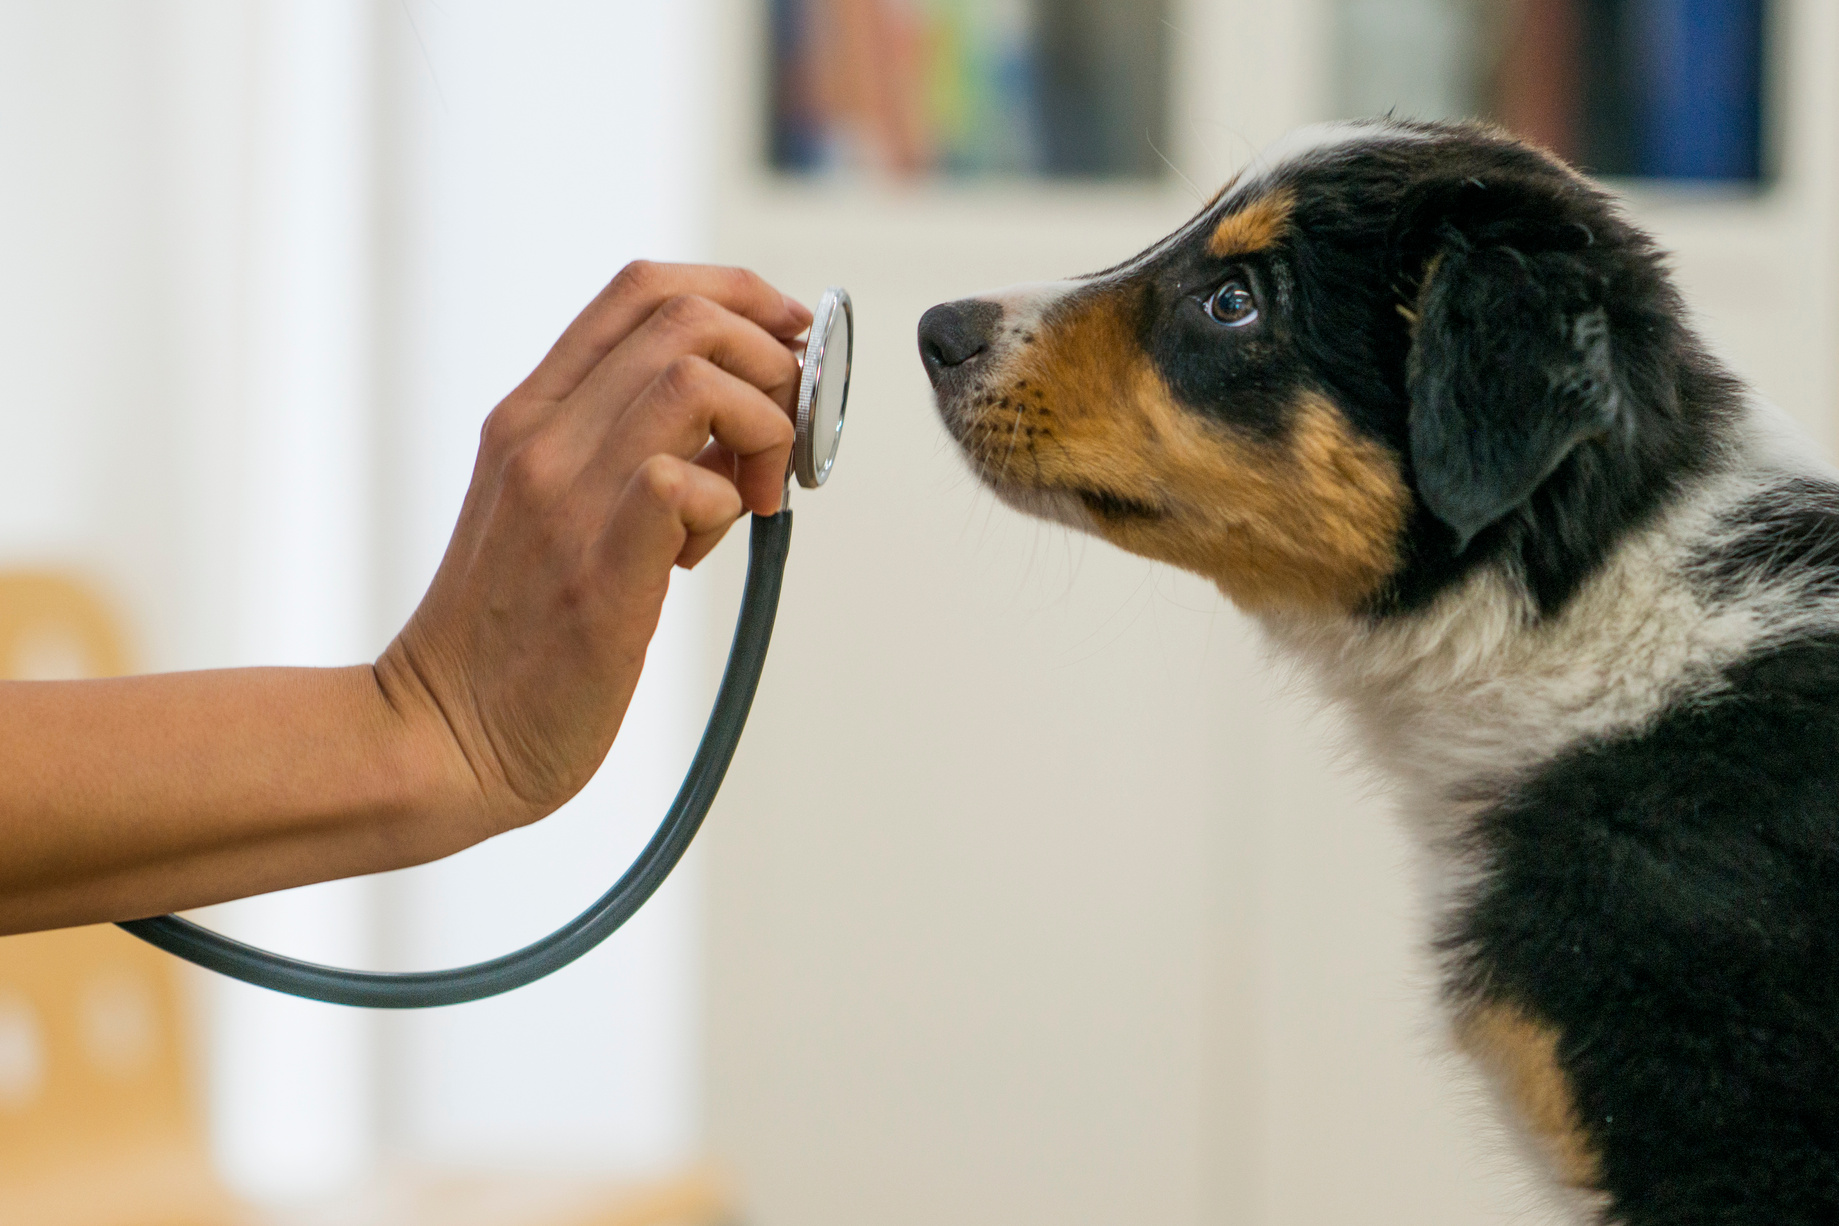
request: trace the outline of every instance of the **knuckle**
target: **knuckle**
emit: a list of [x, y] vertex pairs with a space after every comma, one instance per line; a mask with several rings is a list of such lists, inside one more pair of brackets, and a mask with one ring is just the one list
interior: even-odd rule
[[708, 325], [719, 311], [718, 306], [708, 298], [693, 294], [682, 294], [671, 297], [662, 304], [657, 313], [660, 320], [665, 324], [680, 331], [694, 331]]
[[634, 475], [635, 485], [646, 498], [661, 507], [675, 507], [682, 498], [686, 484], [686, 475], [682, 461], [666, 455], [658, 454], [649, 457], [640, 464]]
[[480, 444], [482, 451], [489, 456], [503, 456], [512, 451], [524, 431], [523, 414], [514, 406], [507, 402], [500, 404], [488, 413], [481, 427]]
[[509, 451], [502, 465], [503, 483], [508, 492], [520, 502], [529, 505], [543, 505], [549, 502], [552, 494], [559, 484], [559, 469], [550, 447], [540, 438], [526, 440]]
[[664, 392], [672, 399], [680, 401], [694, 398], [702, 391], [714, 369], [707, 360], [696, 355], [680, 355], [669, 362], [661, 373], [660, 378]]
[[642, 294], [658, 281], [660, 266], [653, 261], [638, 259], [625, 265], [614, 278], [611, 287], [616, 295], [627, 294]]
[[722, 278], [725, 288], [736, 295], [751, 295], [761, 292], [765, 287], [764, 282], [756, 273], [744, 268], [732, 266], [725, 266], [719, 269], [718, 275]]

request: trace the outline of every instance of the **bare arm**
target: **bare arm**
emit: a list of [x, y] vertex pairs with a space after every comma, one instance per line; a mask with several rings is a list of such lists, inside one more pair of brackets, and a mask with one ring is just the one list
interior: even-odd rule
[[745, 510], [775, 510], [789, 449], [796, 366], [787, 343], [809, 324], [809, 313], [752, 275], [735, 270], [638, 264], [626, 269], [574, 322], [534, 373], [489, 416], [460, 521], [431, 588], [409, 623], [375, 664], [338, 669], [242, 669], [93, 681], [0, 684], [0, 933], [151, 915], [265, 891], [425, 862], [548, 814], [581, 788], [604, 758], [630, 702], [674, 565], [694, 566]]

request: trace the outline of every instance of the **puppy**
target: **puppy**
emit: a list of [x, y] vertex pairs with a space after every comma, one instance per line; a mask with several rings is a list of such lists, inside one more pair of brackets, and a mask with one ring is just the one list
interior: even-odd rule
[[1481, 126], [1381, 121], [1306, 130], [1228, 186], [1187, 225], [1128, 262], [1082, 278], [1005, 290], [934, 307], [920, 321], [920, 349], [944, 422], [981, 479], [1006, 503], [1208, 577], [1344, 706], [1372, 763], [1396, 782], [1407, 821], [1433, 860], [1447, 1004], [1461, 1045], [1491, 1077], [1577, 1221], [1655, 1224], [1839, 1223], [1839, 475], [1710, 356], [1690, 328], [1659, 251], [1602, 190], [1549, 155]]

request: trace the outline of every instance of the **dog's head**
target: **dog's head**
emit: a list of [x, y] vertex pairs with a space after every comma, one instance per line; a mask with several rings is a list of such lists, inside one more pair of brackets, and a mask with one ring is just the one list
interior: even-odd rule
[[1626, 222], [1604, 194], [1556, 159], [1487, 128], [1384, 121], [1305, 132], [1257, 173], [1241, 175], [1181, 229], [1121, 266], [1068, 281], [1020, 287], [933, 307], [920, 322], [920, 350], [946, 424], [982, 479], [1013, 506], [1095, 532], [1125, 549], [1202, 573], [1245, 608], [1383, 613], [1417, 607], [1480, 565], [1510, 565], [1540, 606], [1551, 610], [1707, 451], [1707, 420], [1728, 389], [1680, 322], [1680, 306], [1649, 240]]

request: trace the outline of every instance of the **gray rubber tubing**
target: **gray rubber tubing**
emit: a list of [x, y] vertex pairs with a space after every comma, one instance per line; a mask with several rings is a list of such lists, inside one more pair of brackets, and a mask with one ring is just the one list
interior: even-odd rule
[[714, 707], [684, 782], [653, 838], [612, 888], [566, 925], [522, 949], [488, 961], [440, 971], [388, 973], [340, 969], [289, 958], [246, 945], [171, 914], [119, 924], [133, 935], [197, 965], [263, 988], [329, 1003], [370, 1008], [407, 1009], [443, 1006], [483, 999], [521, 987], [561, 969], [599, 945], [647, 902], [684, 855], [714, 800], [742, 734], [767, 655], [790, 545], [792, 514], [787, 510], [770, 517], [752, 517], [749, 563], [741, 611]]

